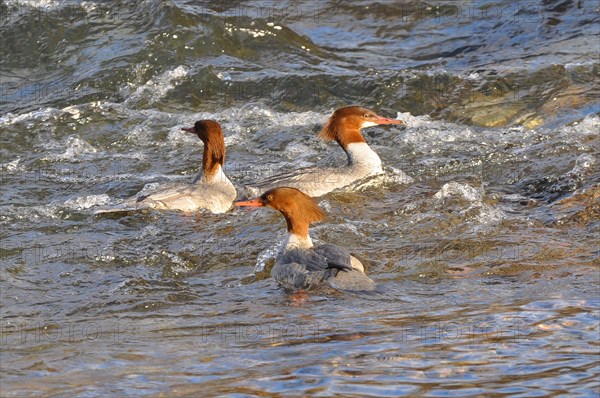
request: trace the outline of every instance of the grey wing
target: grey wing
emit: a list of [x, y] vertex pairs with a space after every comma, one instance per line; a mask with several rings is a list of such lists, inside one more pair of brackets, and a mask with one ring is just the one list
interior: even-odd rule
[[306, 264], [293, 263], [278, 263], [271, 269], [271, 276], [287, 288], [298, 289], [307, 289], [318, 286], [335, 278], [333, 278], [335, 274], [340, 274], [339, 269], [323, 268], [319, 270], [315, 270], [309, 271]]
[[177, 184], [169, 184], [171, 185], [161, 186], [156, 190], [145, 195], [131, 197], [126, 199], [120, 204], [106, 208], [96, 209], [95, 214], [135, 211], [152, 208], [157, 209], [180, 208], [184, 209], [197, 207], [198, 204], [194, 201], [191, 195], [194, 190], [194, 186]]
[[357, 269], [352, 266], [352, 257], [348, 251], [341, 247], [329, 244], [325, 244], [314, 248], [314, 251], [327, 258], [328, 266], [332, 268], [334, 267], [346, 272], [338, 272], [330, 278], [328, 280], [329, 285], [337, 289], [359, 292], [373, 292], [377, 287], [374, 281], [367, 277], [361, 269]]
[[302, 186], [306, 184], [317, 184], [334, 182], [336, 181], [332, 181], [336, 175], [336, 169], [317, 167], [307, 167], [274, 175], [267, 178], [248, 185], [249, 186], [261, 190], [265, 190], [272, 187], [281, 186], [289, 186], [293, 187], [298, 186]]
[[271, 269], [271, 276], [285, 287], [295, 289], [306, 289], [319, 284], [329, 277], [331, 270], [325, 270], [309, 272], [304, 264], [293, 263], [278, 263]]
[[150, 200], [150, 201], [163, 202], [169, 202], [177, 199], [183, 196], [187, 195], [191, 195], [194, 191], [195, 187], [188, 185], [170, 185], [166, 186], [160, 187], [157, 191], [151, 192], [146, 195], [141, 196], [137, 197], [136, 202], [138, 203]]
[[309, 250], [297, 249], [286, 252], [278, 261], [271, 271], [273, 278], [287, 286], [295, 289], [308, 288], [325, 282], [335, 289], [359, 292], [373, 292], [378, 286], [360, 270], [352, 268], [351, 255], [344, 249], [333, 245], [325, 244]]
[[141, 210], [150, 208], [154, 207], [150, 200], [144, 201], [149, 195], [139, 197], [135, 197], [137, 196], [127, 198], [120, 203], [115, 205], [107, 206], [100, 207], [94, 210], [95, 215], [110, 213], [129, 212]]
[[325, 258], [328, 266], [328, 268], [333, 268], [341, 270], [348, 271], [352, 269], [352, 262], [350, 253], [341, 247], [330, 244], [324, 244], [312, 249], [317, 254]]
[[307, 289], [311, 287], [316, 286], [338, 273], [339, 269], [330, 268], [325, 257], [311, 250], [302, 249], [288, 250], [279, 258], [271, 271], [271, 276], [286, 287], [294, 289]]
[[338, 272], [336, 276], [327, 280], [330, 286], [337, 289], [358, 292], [375, 292], [378, 288], [377, 284], [362, 272], [356, 269], [353, 269], [347, 272]]
[[[314, 272], [328, 270], [326, 269], [344, 270], [351, 269], [350, 260], [350, 254], [335, 250], [340, 249], [332, 245], [323, 245], [309, 250], [297, 249], [287, 251], [278, 262], [283, 263], [296, 263], [304, 265], [307, 271]], [[347, 259], [343, 257], [345, 253], [347, 255]]]

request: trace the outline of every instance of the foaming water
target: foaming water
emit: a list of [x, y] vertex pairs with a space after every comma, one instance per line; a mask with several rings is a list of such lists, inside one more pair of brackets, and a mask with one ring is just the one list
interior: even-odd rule
[[[245, 391], [251, 379], [257, 395], [292, 388], [307, 395], [320, 391], [343, 395], [358, 388], [366, 394], [416, 394], [424, 389], [445, 390], [450, 382], [460, 384], [459, 394], [566, 389], [586, 395], [595, 389], [595, 353], [585, 343], [598, 333], [597, 260], [592, 235], [596, 229], [597, 179], [596, 155], [598, 117], [592, 114], [574, 125], [529, 131], [518, 128], [478, 129], [416, 116], [405, 130], [370, 129], [364, 135], [385, 163], [385, 173], [319, 199], [329, 218], [313, 228], [314, 240], [344, 245], [365, 263], [368, 274], [385, 288], [386, 294], [370, 297], [316, 294], [300, 307], [290, 306], [287, 297], [267, 275], [284, 237], [284, 223], [277, 213], [266, 209], [247, 211], [236, 209], [225, 215], [146, 212], [113, 218], [92, 217], [92, 209], [171, 181], [192, 181], [201, 157], [202, 143], [174, 129], [194, 120], [194, 114], [175, 114], [155, 127], [133, 110], [127, 126], [106, 136], [86, 132], [86, 121], [78, 133], [68, 129], [49, 142], [31, 141], [45, 153], [16, 151], [3, 167], [3, 177], [10, 188], [2, 196], [15, 198], [3, 204], [2, 223], [10, 232], [4, 236], [2, 279], [16, 294], [3, 290], [5, 351], [17, 370], [45, 375], [43, 386], [34, 380], [10, 387], [15, 394], [79, 394], [92, 390], [115, 395], [175, 391], [184, 397], [210, 388], [224, 394]], [[228, 142], [227, 173], [240, 184], [266, 172], [293, 168], [295, 155], [299, 164], [343, 164], [345, 155], [335, 145], [318, 142], [314, 129], [327, 115], [289, 113], [253, 107], [246, 114], [230, 110], [201, 116], [228, 120], [233, 134]], [[40, 120], [34, 114], [13, 124], [51, 125], [54, 132], [60, 131], [63, 117]], [[80, 121], [112, 104], [79, 107]], [[565, 380], [563, 366], [578, 368], [578, 373]], [[129, 380], [108, 391], [108, 382], [114, 379]], [[6, 377], [15, 380], [21, 376], [5, 368]], [[445, 139], [430, 139], [437, 132], [447, 131]], [[103, 379], [93, 375], [97, 368], [105, 369]], [[270, 164], [257, 164], [266, 155]], [[302, 130], [307, 139], [296, 142]]]
[[[449, 4], [352, 2], [228, 3], [174, 1], [82, 2], [12, 0], [2, 3], [3, 46], [0, 129], [1, 133], [0, 275], [2, 396], [125, 396], [274, 395], [381, 396], [598, 395], [599, 275], [598, 270], [599, 196], [598, 6], [593, 1], [524, 3], [496, 2]], [[317, 133], [335, 108], [357, 102], [406, 125], [363, 129], [364, 138], [382, 159], [384, 172], [317, 199], [328, 217], [311, 228], [312, 241], [339, 244], [356, 256], [385, 293], [369, 296], [315, 291], [305, 303], [294, 302], [268, 275], [285, 236], [285, 221], [272, 209], [232, 209], [226, 214], [151, 212], [95, 217], [94, 210], [164, 184], [192, 182], [202, 162], [202, 141], [180, 130], [200, 119], [215, 119], [223, 126], [227, 151], [225, 171], [245, 198], [245, 184], [300, 167], [344, 165], [348, 159], [338, 144], [319, 141]]]

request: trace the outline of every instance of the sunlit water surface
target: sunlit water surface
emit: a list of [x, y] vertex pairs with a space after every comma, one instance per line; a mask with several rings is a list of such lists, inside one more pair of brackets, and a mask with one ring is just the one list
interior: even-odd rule
[[[1, 397], [79, 397], [250, 395], [401, 396], [597, 396], [599, 392], [599, 235], [600, 227], [598, 5], [595, 1], [493, 2], [433, 3], [309, 2], [250, 4], [182, 1], [72, 2], [19, 0], [2, 2], [1, 191]], [[202, 158], [202, 143], [179, 129], [205, 117], [221, 122], [227, 143], [226, 173], [238, 187], [264, 176], [302, 166], [343, 164], [344, 154], [335, 144], [319, 142], [315, 135], [334, 108], [355, 102], [406, 121], [406, 128], [367, 128], [365, 138], [383, 160], [386, 173], [319, 199], [329, 218], [311, 228], [313, 239], [345, 246], [366, 264], [368, 274], [387, 289], [386, 294], [367, 296], [315, 291], [307, 302], [295, 303], [267, 275], [275, 251], [284, 238], [285, 224], [276, 212], [234, 210], [224, 215], [147, 212], [116, 217], [93, 217], [93, 210], [162, 183], [192, 180]]]

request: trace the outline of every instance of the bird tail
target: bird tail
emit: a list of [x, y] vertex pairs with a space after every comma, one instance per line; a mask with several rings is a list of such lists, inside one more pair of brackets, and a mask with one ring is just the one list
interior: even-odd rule
[[133, 199], [128, 199], [121, 203], [116, 205], [108, 206], [103, 206], [95, 209], [93, 213], [95, 215], [109, 214], [120, 213], [126, 213], [138, 211], [148, 208], [148, 206], [141, 202], [137, 202], [135, 198], [131, 198]]
[[378, 289], [378, 285], [361, 271], [354, 269], [344, 271], [339, 271], [335, 277], [330, 280], [330, 285], [334, 288], [341, 290], [347, 291], [376, 294]]

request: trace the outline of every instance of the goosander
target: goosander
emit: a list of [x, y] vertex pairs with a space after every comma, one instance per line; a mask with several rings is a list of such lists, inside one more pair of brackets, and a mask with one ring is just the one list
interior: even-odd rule
[[190, 128], [182, 128], [182, 130], [197, 135], [204, 143], [202, 170], [191, 184], [175, 184], [164, 186], [153, 192], [143, 196], [129, 198], [116, 206], [97, 210], [95, 214], [130, 211], [149, 209], [191, 211], [199, 209], [207, 209], [213, 213], [224, 213], [230, 208], [236, 196], [236, 190], [223, 171], [223, 167], [225, 156], [225, 147], [222, 129], [218, 122], [211, 120], [199, 120]]
[[313, 167], [297, 171], [276, 175], [248, 186], [253, 195], [278, 186], [286, 186], [296, 188], [312, 197], [318, 197], [339, 188], [349, 185], [354, 182], [369, 176], [383, 173], [380, 157], [368, 145], [361, 133], [361, 129], [377, 125], [392, 124], [404, 124], [403, 120], [391, 119], [380, 116], [373, 111], [359, 106], [348, 106], [336, 110], [319, 133], [319, 137], [325, 141], [335, 140], [347, 154], [348, 163], [342, 168], [323, 168]]
[[342, 248], [329, 244], [314, 246], [309, 235], [309, 225], [324, 218], [325, 214], [309, 196], [294, 188], [284, 187], [279, 187], [267, 191], [257, 198], [251, 200], [234, 202], [235, 206], [256, 207], [268, 206], [282, 213], [287, 223], [288, 236], [282, 251], [278, 255], [274, 266], [271, 271], [271, 276], [287, 289], [296, 290], [307, 289], [325, 285], [341, 290], [358, 291], [375, 291], [376, 283], [365, 275], [362, 263]]

